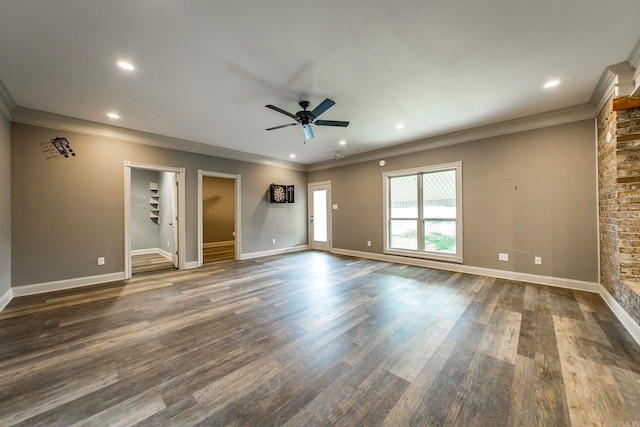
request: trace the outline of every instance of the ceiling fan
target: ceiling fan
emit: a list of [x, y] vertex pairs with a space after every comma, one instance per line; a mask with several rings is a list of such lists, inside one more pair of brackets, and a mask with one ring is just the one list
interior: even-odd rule
[[273, 105], [266, 105], [266, 107], [292, 118], [297, 122], [264, 129], [268, 131], [274, 130], [290, 126], [294, 126], [298, 124], [302, 125], [306, 140], [313, 138], [314, 136], [311, 124], [314, 124], [318, 126], [327, 126], [348, 127], [349, 121], [317, 120], [316, 119], [336, 103], [332, 100], [327, 98], [323, 101], [311, 111], [306, 111], [310, 104], [308, 101], [300, 101], [299, 104], [302, 110], [294, 114], [288, 112]]

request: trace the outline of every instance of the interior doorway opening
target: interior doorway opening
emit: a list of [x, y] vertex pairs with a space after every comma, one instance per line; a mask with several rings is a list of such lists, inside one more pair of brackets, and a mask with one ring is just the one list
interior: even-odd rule
[[221, 261], [240, 259], [241, 249], [240, 202], [241, 176], [209, 171], [198, 170], [198, 266]]
[[185, 205], [184, 179], [185, 169], [125, 162], [125, 278], [130, 278], [135, 274], [168, 269], [185, 269], [185, 242], [184, 219]]

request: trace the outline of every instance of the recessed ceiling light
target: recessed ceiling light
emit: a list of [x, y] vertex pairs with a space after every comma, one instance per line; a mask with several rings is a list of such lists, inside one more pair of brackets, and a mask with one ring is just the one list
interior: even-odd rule
[[111, 112], [107, 114], [108, 117], [114, 119], [118, 119], [121, 117], [116, 113]]
[[119, 67], [128, 71], [133, 71], [135, 68], [132, 64], [126, 61], [120, 60], [119, 59], [116, 63]]
[[397, 124], [395, 128], [399, 130], [399, 129], [403, 129], [405, 126], [404, 124], [400, 123], [398, 124]]
[[339, 143], [340, 145], [344, 145], [346, 144], [346, 140], [340, 140]]
[[294, 158], [297, 156], [294, 154], [290, 154], [289, 156], [290, 158]]
[[550, 80], [544, 84], [544, 88], [551, 88], [557, 86], [561, 83], [560, 80]]

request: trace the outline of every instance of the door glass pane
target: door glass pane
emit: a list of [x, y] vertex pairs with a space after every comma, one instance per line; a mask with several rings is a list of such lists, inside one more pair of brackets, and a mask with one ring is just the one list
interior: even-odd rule
[[443, 171], [427, 173], [423, 174], [423, 218], [456, 218], [456, 170]]
[[313, 240], [319, 242], [328, 242], [327, 229], [328, 229], [327, 222], [327, 190], [313, 190]]
[[409, 176], [393, 177], [389, 179], [390, 193], [389, 192], [390, 202], [390, 212], [391, 218], [418, 218], [418, 206], [417, 175], [411, 175]]
[[418, 246], [417, 225], [418, 224], [417, 220], [392, 220], [390, 229], [390, 248], [401, 249], [417, 250]]
[[456, 221], [424, 221], [424, 247], [426, 252], [435, 252], [452, 254], [456, 254]]

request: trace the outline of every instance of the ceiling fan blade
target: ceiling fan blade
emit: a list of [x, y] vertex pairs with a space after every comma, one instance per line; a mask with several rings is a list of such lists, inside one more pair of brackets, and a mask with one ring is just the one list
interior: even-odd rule
[[304, 125], [303, 124], [304, 135], [305, 133], [305, 138], [308, 140], [313, 138], [314, 136], [313, 131], [310, 125], [308, 124]]
[[349, 121], [342, 121], [322, 120], [317, 120], [313, 123], [320, 126], [329, 126], [346, 127], [349, 125]]
[[312, 111], [313, 116], [317, 118], [327, 110], [332, 107], [335, 103], [334, 101], [328, 98], [327, 98], [323, 101], [317, 106]]
[[286, 115], [294, 119], [296, 119], [295, 115], [277, 107], [272, 105], [266, 105], [266, 107], [285, 115]]
[[278, 129], [286, 127], [293, 126], [297, 125], [297, 123], [289, 123], [291, 124], [287, 124], [273, 127], [265, 129], [265, 130], [269, 131]]

